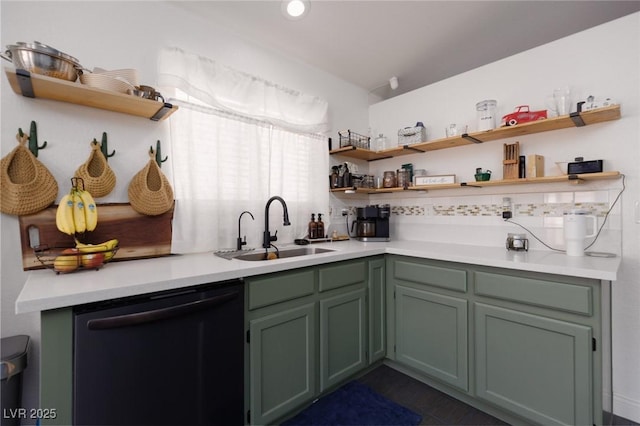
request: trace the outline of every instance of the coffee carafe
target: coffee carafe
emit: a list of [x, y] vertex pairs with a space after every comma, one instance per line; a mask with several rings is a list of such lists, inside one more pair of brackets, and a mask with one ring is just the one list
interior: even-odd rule
[[[572, 209], [569, 213], [565, 213], [563, 223], [565, 244], [566, 254], [570, 256], [584, 256], [585, 239], [596, 236], [597, 232], [597, 220], [596, 216], [588, 214], [588, 211], [580, 209]], [[588, 225], [588, 220], [592, 220], [592, 233], [588, 233], [587, 229]]]
[[355, 238], [361, 241], [369, 242], [376, 241], [389, 241], [389, 226], [390, 206], [387, 204], [383, 205], [370, 205], [363, 207], [356, 208], [356, 214], [357, 218], [352, 222], [351, 229], [352, 234], [355, 229]]

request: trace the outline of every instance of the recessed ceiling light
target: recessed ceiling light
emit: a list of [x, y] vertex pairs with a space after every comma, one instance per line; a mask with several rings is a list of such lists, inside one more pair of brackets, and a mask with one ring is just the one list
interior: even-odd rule
[[310, 5], [309, 0], [283, 0], [281, 8], [283, 13], [288, 19], [295, 20], [303, 18], [308, 12]]

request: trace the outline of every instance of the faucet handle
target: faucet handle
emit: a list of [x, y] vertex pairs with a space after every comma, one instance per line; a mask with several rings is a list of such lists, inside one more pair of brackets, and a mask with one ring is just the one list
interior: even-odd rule
[[274, 235], [270, 237], [270, 241], [277, 241], [277, 233], [278, 231], [276, 230]]

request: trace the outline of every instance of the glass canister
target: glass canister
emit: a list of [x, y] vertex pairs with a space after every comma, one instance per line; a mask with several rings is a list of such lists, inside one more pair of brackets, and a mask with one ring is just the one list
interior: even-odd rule
[[399, 169], [397, 172], [397, 186], [400, 187], [406, 187], [410, 185], [410, 174], [409, 170], [405, 169]]
[[490, 130], [496, 128], [496, 120], [497, 100], [484, 100], [476, 104], [477, 115], [478, 125], [478, 131]]
[[376, 151], [380, 151], [386, 149], [387, 147], [387, 138], [381, 133], [380, 132], [379, 136], [374, 139], [372, 150]]
[[386, 188], [392, 188], [396, 186], [396, 175], [395, 171], [385, 171], [383, 175], [383, 187]]

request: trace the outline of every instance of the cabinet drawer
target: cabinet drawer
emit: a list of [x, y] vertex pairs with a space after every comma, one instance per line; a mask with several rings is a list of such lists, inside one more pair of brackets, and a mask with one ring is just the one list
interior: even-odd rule
[[482, 272], [475, 272], [475, 293], [479, 295], [565, 311], [591, 316], [593, 312], [592, 291], [591, 287], [553, 281]]
[[320, 292], [355, 284], [364, 284], [366, 277], [366, 262], [362, 261], [338, 264], [334, 266], [322, 267], [319, 272], [319, 290]]
[[298, 272], [294, 272], [281, 274], [276, 274], [254, 279], [249, 278], [245, 280], [248, 284], [249, 298], [248, 304], [250, 310], [313, 294], [314, 293], [315, 281], [314, 270], [310, 269]]
[[394, 260], [394, 278], [398, 280], [406, 281], [438, 287], [461, 292], [467, 292], [467, 272], [464, 270], [460, 270], [435, 266], [406, 260]]

